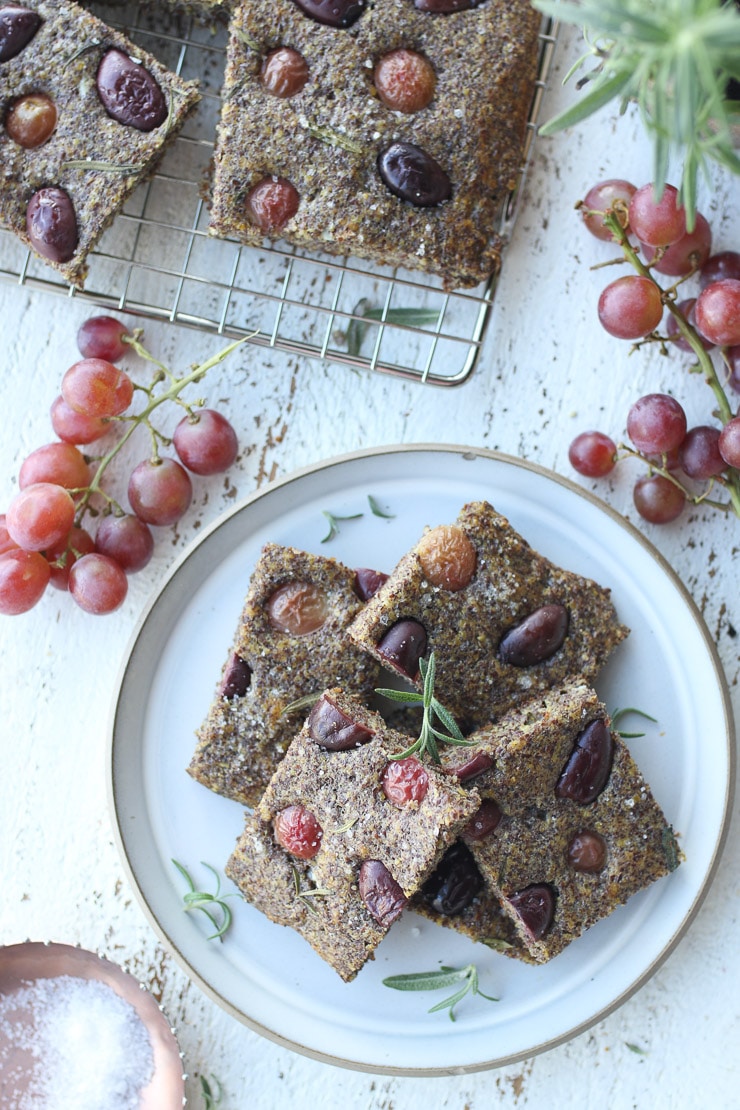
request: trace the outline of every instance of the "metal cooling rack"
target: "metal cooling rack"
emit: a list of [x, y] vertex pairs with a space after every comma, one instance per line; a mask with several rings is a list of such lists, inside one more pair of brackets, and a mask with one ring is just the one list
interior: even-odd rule
[[[156, 173], [137, 189], [91, 255], [85, 291], [73, 289], [31, 254], [10, 232], [0, 230], [0, 276], [23, 286], [68, 296], [103, 308], [163, 320], [232, 338], [247, 338], [250, 344], [442, 386], [455, 386], [466, 380], [474, 368], [495, 293], [495, 278], [475, 290], [445, 292], [436, 278], [347, 259], [305, 253], [276, 243], [258, 250], [208, 236], [204, 187], [219, 111], [227, 36], [225, 27], [207, 27], [188, 17], [154, 12], [147, 5], [95, 6], [96, 13], [186, 79], [199, 78], [203, 99], [161, 161]], [[511, 233], [521, 186], [532, 155], [532, 143], [558, 31], [552, 21], [542, 21], [538, 78], [531, 108], [519, 183], [501, 212], [499, 230], [505, 242]]]

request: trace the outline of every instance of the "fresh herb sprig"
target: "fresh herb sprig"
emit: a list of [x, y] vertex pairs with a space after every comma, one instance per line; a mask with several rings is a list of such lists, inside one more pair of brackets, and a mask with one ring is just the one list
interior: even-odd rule
[[354, 308], [354, 318], [350, 320], [344, 336], [348, 353], [355, 357], [359, 355], [365, 336], [372, 322], [394, 326], [417, 328], [436, 327], [440, 320], [440, 310], [420, 307], [390, 307], [380, 308], [372, 306], [367, 299], [362, 298]]
[[625, 707], [616, 709], [611, 713], [611, 723], [617, 733], [621, 738], [626, 739], [642, 738], [646, 733], [640, 732], [628, 732], [616, 728], [617, 723], [624, 717], [628, 715], [633, 714], [657, 724], [657, 719], [647, 713], [635, 707]]
[[630, 103], [637, 103], [643, 125], [653, 144], [653, 182], [659, 195], [663, 191], [672, 154], [684, 156], [680, 196], [686, 208], [689, 229], [694, 226], [698, 177], [708, 178], [709, 162], [718, 162], [736, 174], [740, 173], [740, 160], [733, 147], [732, 117], [726, 94], [729, 79], [740, 79], [740, 13], [735, 5], [721, 0], [667, 0], [647, 5], [641, 0], [532, 0], [537, 9], [559, 21], [581, 26], [589, 49], [566, 76], [566, 80], [590, 58], [596, 65], [578, 84], [588, 89], [574, 105], [540, 127], [540, 134], [549, 134], [577, 124], [616, 98], [622, 114]]
[[[322, 544], [328, 542], [338, 535], [340, 522], [356, 520], [363, 517], [365, 513], [361, 512], [352, 514], [342, 515], [326, 510], [322, 510], [322, 515], [326, 517], [329, 522], [329, 531], [321, 540]], [[368, 493], [367, 498], [370, 510], [373, 515], [385, 519], [394, 519], [396, 515], [382, 509], [377, 499]]]
[[[221, 1105], [223, 1096], [223, 1090], [220, 1082], [216, 1077], [212, 1076], [210, 1082], [204, 1075], [200, 1075], [201, 1094], [203, 1101], [204, 1110], [212, 1110]], [[213, 1091], [212, 1083], [218, 1089]]]
[[221, 882], [220, 877], [216, 869], [202, 860], [202, 866], [206, 867], [214, 876], [216, 880], [216, 891], [212, 893], [198, 890], [193, 879], [187, 869], [176, 860], [172, 858], [172, 863], [186, 881], [189, 889], [183, 896], [184, 908], [186, 912], [197, 910], [203, 913], [209, 919], [215, 930], [207, 939], [222, 939], [232, 922], [232, 911], [225, 899], [237, 896], [232, 894], [221, 895]]
[[437, 971], [402, 974], [388, 977], [383, 980], [383, 985], [401, 991], [439, 990], [457, 984], [461, 984], [454, 994], [431, 1007], [427, 1013], [433, 1013], [448, 1009], [450, 1020], [455, 1021], [454, 1007], [468, 994], [480, 996], [490, 1001], [497, 1002], [498, 998], [485, 994], [480, 988], [477, 968], [473, 963], [458, 969], [442, 965]]
[[332, 893], [329, 889], [316, 886], [303, 888], [301, 885], [301, 875], [296, 867], [292, 866], [293, 877], [296, 897], [303, 899], [307, 909], [314, 913], [316, 912], [316, 908], [311, 901], [312, 898], [321, 897], [326, 897]]
[[[376, 693], [393, 701], [409, 704], [421, 704], [423, 708], [422, 724], [419, 737], [405, 750], [388, 758], [399, 760], [415, 754], [428, 754], [434, 762], [440, 763], [437, 740], [459, 746], [471, 746], [472, 742], [465, 739], [453, 717], [434, 695], [436, 671], [435, 653], [431, 652], [428, 660], [420, 659], [419, 663], [423, 689], [422, 693], [383, 688], [376, 689]], [[447, 732], [435, 727], [435, 718]]]

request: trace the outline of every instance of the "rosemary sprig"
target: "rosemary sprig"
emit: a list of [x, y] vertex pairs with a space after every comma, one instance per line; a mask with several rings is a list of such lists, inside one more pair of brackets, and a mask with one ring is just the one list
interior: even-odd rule
[[329, 532], [322, 538], [321, 543], [325, 543], [330, 541], [338, 534], [339, 530], [338, 523], [344, 521], [356, 520], [360, 518], [365, 514], [361, 513], [346, 515], [335, 514], [323, 509], [322, 512], [329, 522]]
[[[629, 714], [635, 714], [654, 723], [657, 723], [656, 718], [641, 710], [634, 707], [625, 707], [614, 710], [611, 715], [611, 720], [612, 726], [616, 726], [620, 719]], [[618, 735], [624, 739], [642, 738], [646, 733], [641, 732], [628, 732], [614, 728]]]
[[312, 124], [304, 118], [299, 118], [298, 122], [311, 136], [326, 144], [349, 152], [356, 155], [361, 155], [365, 152], [362, 144], [344, 135], [329, 128]]
[[281, 715], [286, 715], [301, 710], [312, 707], [321, 697], [321, 693], [312, 693], [303, 696], [290, 703], [281, 710]]
[[304, 900], [305, 907], [312, 912], [317, 912], [315, 907], [310, 900], [315, 897], [324, 897], [332, 894], [329, 889], [316, 886], [312, 887], [301, 888], [301, 877], [297, 868], [292, 865], [292, 870], [296, 896]]
[[[405, 750], [388, 758], [399, 760], [415, 754], [428, 754], [435, 763], [440, 762], [437, 740], [459, 746], [471, 746], [472, 742], [465, 739], [453, 717], [434, 695], [436, 668], [435, 653], [431, 652], [428, 660], [420, 659], [419, 663], [423, 689], [422, 693], [383, 688], [376, 689], [376, 693], [393, 701], [423, 705], [422, 723], [419, 737]], [[442, 731], [434, 726], [435, 717], [448, 732]]]
[[[198, 910], [204, 914], [211, 922], [216, 931], [206, 939], [222, 939], [232, 922], [232, 912], [225, 899], [236, 895], [221, 895], [221, 881], [218, 872], [209, 864], [201, 861], [202, 865], [212, 872], [216, 880], [216, 889], [214, 894], [203, 891], [197, 890], [194, 881], [186, 868], [176, 860], [172, 859], [173, 864], [187, 882], [189, 890], [183, 895], [184, 911]], [[220, 913], [220, 921], [215, 912], [216, 908]]]
[[388, 977], [383, 980], [383, 985], [397, 990], [406, 991], [437, 990], [461, 983], [460, 987], [454, 994], [430, 1008], [427, 1013], [433, 1013], [448, 1009], [450, 1020], [455, 1021], [454, 1007], [468, 994], [479, 995], [490, 1001], [499, 1001], [497, 997], [489, 996], [480, 990], [478, 973], [475, 964], [470, 964], [465, 967], [458, 969], [442, 965], [439, 971], [423, 972], [397, 975]]
[[145, 168], [143, 163], [115, 163], [106, 161], [102, 161], [82, 159], [70, 159], [62, 164], [68, 168], [109, 173], [117, 173], [123, 176], [133, 176], [142, 172]]
[[371, 321], [376, 321], [384, 324], [417, 327], [437, 326], [440, 316], [440, 311], [436, 309], [418, 308], [411, 307], [381, 308], [372, 307], [366, 298], [362, 298], [353, 309], [355, 318], [351, 320], [346, 331], [345, 338], [348, 354], [358, 356]]
[[[212, 1110], [221, 1105], [223, 1094], [223, 1090], [220, 1081], [212, 1075], [211, 1082], [204, 1076], [200, 1076], [201, 1093], [203, 1100], [204, 1110]], [[211, 1083], [215, 1084], [217, 1091], [213, 1091]]]
[[623, 113], [631, 102], [637, 103], [643, 125], [653, 144], [653, 182], [659, 195], [663, 191], [672, 153], [684, 155], [680, 197], [686, 208], [688, 228], [693, 228], [696, 210], [697, 179], [700, 175], [709, 180], [708, 165], [713, 160], [740, 174], [740, 159], [734, 150], [726, 88], [729, 78], [740, 78], [740, 13], [734, 3], [717, 0], [665, 0], [647, 5], [641, 0], [532, 0], [536, 8], [558, 21], [582, 26], [589, 49], [567, 76], [571, 76], [589, 57], [597, 63], [578, 84], [589, 89], [573, 106], [539, 128], [544, 135], [575, 125], [616, 98]]

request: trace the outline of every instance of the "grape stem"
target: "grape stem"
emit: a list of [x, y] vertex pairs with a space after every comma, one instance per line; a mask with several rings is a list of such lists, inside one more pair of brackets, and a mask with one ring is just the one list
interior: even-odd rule
[[[159, 370], [148, 387], [140, 387], [149, 397], [147, 405], [139, 413], [121, 418], [121, 422], [127, 424], [126, 429], [110, 450], [100, 458], [94, 475], [79, 500], [75, 523], [79, 526], [90, 506], [90, 499], [97, 494], [103, 496], [109, 504], [116, 504], [102, 489], [101, 482], [107, 468], [139, 426], [145, 425], [149, 428], [153, 443], [154, 458], [158, 459], [157, 436], [165, 443], [166, 439], [153, 426], [150, 420], [151, 414], [161, 405], [169, 401], [177, 401], [181, 392], [188, 386], [201, 380], [215, 366], [221, 363], [236, 349], [253, 336], [246, 336], [232, 343], [204, 362], [191, 368], [190, 372], [179, 378], [175, 375], [149, 352], [140, 342], [141, 330], [137, 329], [133, 334], [123, 338], [139, 356], [155, 365]], [[154, 388], [162, 382], [167, 382], [167, 388], [155, 395]]]
[[[638, 274], [651, 280], [660, 291], [661, 299], [673, 317], [682, 336], [689, 344], [697, 360], [699, 370], [714, 393], [718, 409], [718, 416], [724, 427], [734, 414], [713, 362], [698, 333], [689, 323], [677, 306], [675, 299], [675, 286], [665, 291], [656, 280], [650, 266], [643, 263], [630, 243], [627, 235], [617, 215], [611, 211], [604, 213], [604, 222], [622, 249], [625, 257], [631, 264]], [[703, 496], [693, 497], [678, 480], [664, 468], [649, 465], [682, 489], [689, 500], [696, 504], [701, 502], [724, 511], [733, 511], [740, 519], [740, 472], [729, 466], [727, 477], [721, 480], [730, 498], [730, 503], [715, 502]], [[623, 447], [626, 452], [643, 459], [649, 463], [640, 453]], [[726, 354], [722, 348], [723, 359]]]

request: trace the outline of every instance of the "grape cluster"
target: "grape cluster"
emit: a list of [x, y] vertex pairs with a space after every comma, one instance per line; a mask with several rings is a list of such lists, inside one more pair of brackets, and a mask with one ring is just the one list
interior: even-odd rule
[[[654, 524], [676, 520], [688, 504], [701, 503], [740, 516], [740, 415], [725, 390], [740, 392], [740, 253], [728, 250], [712, 255], [712, 228], [701, 212], [688, 230], [686, 216], [675, 188], [668, 184], [658, 197], [650, 184], [637, 188], [626, 180], [612, 179], [593, 185], [579, 205], [586, 228], [599, 239], [618, 244], [635, 273], [615, 279], [600, 293], [597, 316], [605, 330], [615, 337], [642, 343], [657, 342], [663, 351], [686, 351], [696, 360], [691, 370], [701, 372], [715, 395], [717, 424], [704, 424], [689, 428], [684, 408], [672, 395], [659, 393], [642, 396], [630, 408], [627, 421], [628, 444], [617, 445], [609, 435], [599, 431], [582, 431], [569, 446], [569, 460], [577, 473], [596, 478], [610, 474], [621, 457], [638, 457], [648, 468], [635, 482], [633, 500], [640, 517]], [[696, 296], [679, 298], [681, 284], [696, 277], [700, 288]], [[665, 335], [659, 332], [665, 317]]]
[[[128, 332], [123, 323], [110, 316], [88, 318], [76, 335], [81, 358], [66, 371], [50, 411], [52, 427], [58, 439], [35, 450], [22, 462], [18, 478], [19, 491], [0, 518], [0, 614], [23, 614], [39, 602], [49, 584], [68, 592], [81, 609], [94, 614], [111, 613], [123, 603], [127, 592], [127, 574], [143, 569], [151, 559], [155, 542], [151, 526], [172, 525], [188, 511], [193, 493], [191, 474], [208, 476], [228, 470], [237, 456], [238, 444], [234, 428], [219, 412], [187, 404], [180, 396], [185, 387], [198, 381], [238, 344], [232, 344], [218, 355], [177, 378], [142, 347], [139, 331]], [[135, 466], [128, 480], [129, 513], [106, 492], [103, 480], [108, 467], [131, 436], [142, 425], [149, 431], [152, 453]], [[180, 405], [186, 411], [170, 440], [159, 432], [150, 419], [154, 410], [167, 401]], [[158, 367], [149, 386], [137, 385], [127, 371], [116, 365], [131, 351]], [[115, 441], [97, 458], [79, 449], [104, 438]], [[139, 412], [130, 411], [136, 392], [146, 398]], [[160, 446], [173, 445], [178, 458], [160, 455]], [[88, 529], [88, 518], [98, 520], [94, 537]]]

